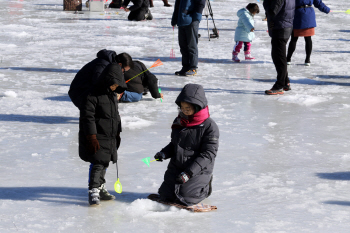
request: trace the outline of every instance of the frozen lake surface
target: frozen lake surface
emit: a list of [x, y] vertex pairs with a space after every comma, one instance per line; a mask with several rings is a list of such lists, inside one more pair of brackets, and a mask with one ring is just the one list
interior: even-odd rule
[[[237, 23], [236, 11], [251, 2], [246, 0], [216, 0], [211, 2], [216, 25], [220, 32], [220, 38], [208, 41], [205, 17], [200, 25], [198, 77], [178, 77], [172, 74], [181, 68], [181, 57], [175, 34], [175, 41], [170, 23], [173, 7], [167, 9], [160, 0], [154, 0], [155, 7], [150, 9], [155, 19], [149, 22], [128, 22], [126, 12], [112, 9], [105, 13], [91, 13], [84, 7], [80, 14], [63, 11], [63, 1], [53, 0], [38, 1], [30, 0], [0, 0], [0, 159], [0, 232], [225, 232], [251, 233], [292, 232], [349, 233], [350, 223], [350, 126], [349, 122], [350, 106], [349, 56], [350, 52], [350, 15], [343, 13], [325, 14], [316, 10], [318, 26], [313, 41], [312, 65], [306, 68], [303, 64], [305, 58], [304, 39], [299, 39], [289, 70], [292, 90], [281, 96], [265, 96], [264, 90], [271, 88], [276, 79], [276, 72], [270, 56], [271, 49], [262, 4], [258, 3], [261, 11], [255, 18], [256, 38], [252, 44], [252, 54], [257, 60], [235, 64], [231, 60], [234, 34]], [[152, 99], [150, 95], [137, 103], [119, 105], [123, 125], [122, 142], [119, 152], [119, 176], [123, 186], [123, 194], [116, 194], [113, 190], [116, 174], [115, 165], [111, 164], [106, 177], [108, 190], [117, 196], [115, 201], [103, 202], [98, 208], [89, 208], [87, 197], [88, 164], [79, 159], [77, 148], [79, 110], [71, 103], [67, 94], [71, 81], [80, 68], [95, 57], [97, 52], [104, 48], [126, 53], [150, 66], [159, 58], [165, 65], [150, 70], [158, 77], [164, 96], [163, 102]], [[214, 171], [213, 194], [203, 202], [218, 206], [218, 211], [207, 213], [192, 213], [146, 200], [147, 194], [156, 193], [162, 181], [167, 163], [152, 163], [148, 168], [140, 159], [152, 156], [169, 142], [171, 124], [178, 111], [174, 102], [182, 87], [188, 83], [197, 83], [204, 86], [209, 103], [211, 117], [217, 122], [221, 133], [219, 150]], [[348, 10], [350, 3], [344, 0], [325, 2], [333, 10]], [[177, 59], [169, 59], [173, 45]]]

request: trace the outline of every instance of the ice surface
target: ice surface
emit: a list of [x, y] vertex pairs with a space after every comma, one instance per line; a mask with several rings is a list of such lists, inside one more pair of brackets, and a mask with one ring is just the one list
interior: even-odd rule
[[[181, 66], [180, 51], [170, 23], [173, 8], [164, 7], [161, 0], [154, 1], [155, 7], [151, 9], [155, 19], [149, 22], [128, 22], [124, 11], [112, 10], [106, 13], [90, 12], [84, 7], [81, 15], [63, 11], [63, 1], [0, 0], [0, 155], [0, 232], [217, 232], [261, 233], [282, 232], [349, 232], [350, 224], [350, 156], [349, 123], [350, 105], [349, 56], [350, 15], [339, 13], [326, 14], [316, 11], [318, 26], [313, 41], [313, 51], [310, 68], [304, 66], [304, 40], [300, 38], [289, 70], [292, 90], [282, 96], [265, 96], [263, 91], [272, 87], [277, 73], [270, 58], [271, 48], [261, 3], [261, 13], [255, 16], [256, 39], [252, 43], [252, 54], [257, 60], [237, 64], [231, 62], [234, 33], [237, 22], [236, 11], [251, 2], [246, 0], [216, 0], [211, 2], [215, 23], [220, 32], [220, 38], [208, 41], [205, 19], [200, 25], [198, 77], [177, 77], [173, 75]], [[165, 65], [150, 70], [159, 78], [164, 98], [163, 103], [148, 96], [138, 103], [119, 105], [123, 128], [121, 146], [119, 150], [119, 177], [123, 187], [123, 194], [113, 192], [113, 185], [117, 178], [115, 165], [111, 164], [106, 177], [108, 190], [117, 196], [116, 201], [104, 202], [98, 208], [89, 208], [87, 201], [87, 187], [88, 165], [78, 158], [78, 126], [79, 112], [71, 102], [67, 94], [71, 80], [80, 68], [95, 57], [97, 52], [104, 48], [129, 53], [149, 67], [159, 58]], [[146, 200], [147, 194], [156, 193], [162, 181], [167, 162], [152, 162], [149, 167], [140, 160], [146, 157], [151, 157], [169, 142], [172, 122], [178, 111], [174, 102], [182, 87], [188, 83], [198, 83], [204, 86], [209, 103], [210, 114], [219, 126], [221, 135], [219, 150], [214, 171], [213, 194], [204, 202], [218, 206], [218, 211], [207, 213], [192, 213]], [[350, 8], [348, 0], [324, 1], [332, 10], [346, 10]], [[169, 59], [173, 45], [177, 59]]]

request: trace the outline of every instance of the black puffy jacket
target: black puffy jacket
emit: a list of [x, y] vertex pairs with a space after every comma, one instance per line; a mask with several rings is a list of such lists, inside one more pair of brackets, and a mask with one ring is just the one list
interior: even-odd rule
[[[79, 135], [79, 156], [85, 161], [95, 164], [104, 164], [110, 162], [110, 161], [117, 162], [117, 148], [119, 147], [120, 143], [121, 122], [118, 110], [118, 102], [116, 93], [122, 93], [126, 88], [124, 77], [121, 68], [116, 62], [112, 64], [108, 65], [101, 75], [100, 80], [96, 87], [86, 98], [80, 111], [79, 128], [80, 126]], [[93, 155], [88, 149], [88, 142], [86, 138], [87, 135], [96, 135], [100, 145], [100, 149]], [[119, 86], [113, 93], [109, 87], [114, 84], [118, 84]]]
[[[196, 204], [209, 196], [209, 184], [212, 177], [215, 159], [217, 154], [219, 143], [219, 129], [213, 119], [209, 117], [200, 125], [179, 129], [173, 129], [171, 135], [171, 141], [166, 147], [161, 150], [170, 160], [167, 170], [164, 176], [164, 181], [158, 191], [162, 198], [170, 200], [179, 200], [186, 205], [191, 205]], [[203, 110], [207, 105], [207, 100], [202, 86], [195, 84], [187, 84], [183, 89], [175, 102], [180, 106], [180, 102], [182, 101], [198, 105]], [[184, 171], [192, 175], [188, 182], [181, 184], [176, 182], [176, 178], [180, 173]]]
[[86, 96], [90, 93], [99, 81], [100, 76], [106, 67], [110, 64], [116, 62], [116, 57], [117, 55], [115, 51], [103, 49], [98, 52], [96, 58], [82, 67], [79, 71], [75, 76], [70, 86], [70, 89], [68, 93], [71, 99], [75, 106], [81, 109], [82, 102], [85, 101]]
[[295, 10], [295, 0], [264, 0], [263, 6], [266, 12], [267, 19], [268, 25], [268, 29], [270, 37], [275, 38], [285, 38], [285, 39], [289, 38], [291, 34], [293, 29], [293, 25]]

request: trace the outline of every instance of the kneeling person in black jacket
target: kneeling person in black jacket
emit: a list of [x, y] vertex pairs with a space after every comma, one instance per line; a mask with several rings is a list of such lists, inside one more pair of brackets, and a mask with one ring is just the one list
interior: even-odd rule
[[124, 92], [119, 100], [121, 102], [137, 102], [141, 100], [143, 95], [145, 91], [149, 90], [153, 98], [157, 99], [158, 98], [163, 98], [163, 94], [159, 93], [158, 83], [158, 79], [149, 71], [143, 72], [148, 69], [142, 62], [138, 61], [133, 61], [133, 68], [128, 71], [124, 73], [124, 77], [127, 83], [127, 90]]
[[197, 84], [186, 84], [174, 103], [179, 106], [180, 110], [178, 117], [176, 117], [171, 127], [171, 142], [153, 157], [160, 162], [166, 159], [170, 159], [167, 169], [164, 176], [164, 180], [158, 191], [160, 197], [163, 201], [179, 203], [188, 206], [197, 204], [211, 195], [212, 189], [212, 177], [214, 166], [219, 144], [219, 129], [214, 120], [210, 117], [208, 104], [203, 87]]
[[[150, 5], [149, 0], [128, 0], [124, 0], [123, 4], [122, 4], [125, 11], [128, 12], [130, 11], [130, 13], [128, 17], [128, 20], [142, 21], [143, 20], [151, 20], [154, 18], [153, 17], [149, 9]], [[130, 1], [133, 2], [134, 5], [128, 8], [127, 7], [130, 2]]]

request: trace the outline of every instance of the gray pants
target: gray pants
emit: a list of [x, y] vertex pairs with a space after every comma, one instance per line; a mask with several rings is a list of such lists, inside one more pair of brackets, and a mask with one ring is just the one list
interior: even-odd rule
[[187, 71], [191, 69], [197, 69], [198, 65], [198, 37], [199, 21], [193, 21], [190, 25], [186, 26], [180, 26], [178, 30], [178, 38], [180, 49], [180, 51], [182, 55], [182, 71]]

